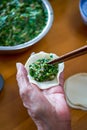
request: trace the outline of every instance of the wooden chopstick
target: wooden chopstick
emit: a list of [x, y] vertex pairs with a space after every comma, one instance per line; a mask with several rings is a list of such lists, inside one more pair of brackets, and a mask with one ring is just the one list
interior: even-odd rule
[[84, 46], [80, 48], [65, 54], [56, 59], [52, 60], [53, 61], [48, 62], [48, 64], [52, 64], [64, 62], [76, 57], [83, 55], [87, 53], [87, 45]]

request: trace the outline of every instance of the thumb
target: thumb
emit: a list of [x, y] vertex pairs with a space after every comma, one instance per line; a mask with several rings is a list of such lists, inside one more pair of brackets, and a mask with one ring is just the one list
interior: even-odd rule
[[22, 66], [24, 65], [20, 63], [16, 63], [17, 71], [16, 79], [17, 79], [19, 89], [20, 93], [21, 94], [28, 90], [31, 89], [31, 83], [30, 85], [29, 80], [27, 76], [27, 72], [24, 66]]
[[34, 99], [35, 101], [36, 96], [38, 99], [37, 94], [38, 96], [41, 95], [39, 88], [35, 85], [29, 82], [29, 80], [27, 76], [27, 72], [25, 67], [20, 63], [17, 63], [16, 65], [17, 69], [17, 73], [16, 77], [18, 84], [19, 89], [19, 93], [23, 101], [24, 106], [28, 108], [29, 104], [29, 100], [33, 100]]

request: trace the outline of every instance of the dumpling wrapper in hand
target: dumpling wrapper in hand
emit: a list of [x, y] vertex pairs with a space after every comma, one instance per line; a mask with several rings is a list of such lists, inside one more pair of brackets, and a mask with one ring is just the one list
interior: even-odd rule
[[25, 65], [26, 70], [27, 69], [29, 81], [32, 83], [36, 84], [40, 89], [45, 89], [55, 86], [59, 84], [59, 78], [60, 74], [64, 69], [64, 63], [60, 63], [58, 66], [58, 73], [56, 77], [54, 77], [56, 78], [50, 81], [39, 82], [33, 79], [33, 77], [31, 77], [30, 73], [29, 75], [29, 65], [33, 63], [39, 59], [46, 58], [46, 59], [50, 58], [50, 54], [53, 55], [53, 59], [55, 59], [59, 57], [55, 54], [51, 53], [46, 53], [42, 51], [41, 52], [32, 54], [27, 61]]
[[70, 77], [65, 81], [64, 85], [64, 89], [66, 97], [67, 102], [70, 107], [78, 109], [87, 110], [87, 73], [78, 73], [80, 74], [76, 74]]

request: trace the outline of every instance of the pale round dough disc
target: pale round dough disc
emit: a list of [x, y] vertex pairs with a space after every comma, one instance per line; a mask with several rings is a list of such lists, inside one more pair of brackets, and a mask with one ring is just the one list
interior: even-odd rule
[[70, 106], [74, 108], [80, 109], [87, 110], [87, 73], [78, 73], [80, 74], [76, 74], [70, 77], [65, 81], [64, 85], [64, 89], [66, 97], [67, 102], [69, 105]]
[[58, 66], [58, 71], [59, 69], [57, 76], [54, 80], [42, 82], [35, 81], [30, 75], [29, 72], [29, 65], [38, 60], [38, 59], [45, 58], [49, 58], [50, 56], [50, 54], [54, 55], [53, 56], [53, 59], [55, 59], [59, 57], [55, 54], [51, 53], [44, 53], [46, 52], [40, 51], [42, 52], [32, 54], [27, 61], [25, 65], [26, 70], [27, 69], [29, 81], [32, 83], [36, 84], [40, 89], [45, 89], [55, 86], [59, 84], [59, 76], [62, 71], [63, 71], [64, 67], [64, 63], [60, 63]]
[[69, 106], [76, 109], [87, 110], [87, 107], [85, 107], [81, 105], [72, 104], [69, 100], [67, 96], [66, 95], [66, 100]]

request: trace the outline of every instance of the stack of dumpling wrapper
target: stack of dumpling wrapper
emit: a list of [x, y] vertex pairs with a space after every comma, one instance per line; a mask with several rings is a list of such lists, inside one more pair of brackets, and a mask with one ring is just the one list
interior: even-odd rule
[[67, 79], [66, 80], [64, 84], [64, 89], [66, 97], [66, 100], [69, 106], [73, 108], [85, 110], [87, 110], [87, 73], [80, 73], [76, 74], [72, 76]]

